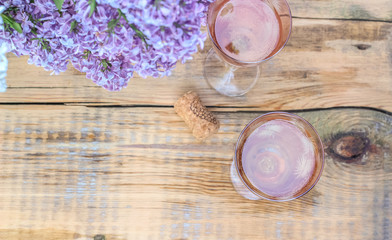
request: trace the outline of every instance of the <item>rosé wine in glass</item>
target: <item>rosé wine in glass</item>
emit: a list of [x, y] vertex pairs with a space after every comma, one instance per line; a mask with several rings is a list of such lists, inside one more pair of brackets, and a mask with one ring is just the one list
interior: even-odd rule
[[270, 7], [265, 1], [255, 0], [232, 0], [225, 3], [219, 12], [216, 19], [214, 39], [218, 44], [220, 48], [225, 54], [234, 59], [245, 62], [255, 62], [267, 58], [277, 48], [280, 36], [281, 26], [280, 18], [275, 9]]
[[303, 119], [293, 114], [278, 112], [263, 115], [251, 122], [242, 132], [237, 143], [236, 151], [231, 171], [231, 175], [234, 187], [240, 194], [249, 199], [265, 199], [277, 201], [287, 201], [301, 196], [310, 190], [317, 182], [321, 174], [324, 162], [324, 156], [323, 147], [321, 141], [313, 127]]

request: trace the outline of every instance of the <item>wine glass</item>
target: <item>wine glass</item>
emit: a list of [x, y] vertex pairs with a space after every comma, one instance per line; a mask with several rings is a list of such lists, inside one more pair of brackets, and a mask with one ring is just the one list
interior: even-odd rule
[[286, 44], [290, 35], [292, 22], [290, 9], [288, 3], [284, 0], [217, 0], [210, 4], [207, 14], [207, 23], [209, 36], [213, 43], [213, 48], [209, 50], [204, 63], [204, 76], [211, 87], [220, 93], [227, 96], [240, 96], [245, 94], [255, 85], [260, 74], [260, 64], [270, 59], [278, 53]]
[[234, 187], [237, 192], [244, 197], [251, 200], [257, 200], [262, 199], [279, 202], [292, 200], [302, 196], [312, 189], [316, 184], [320, 178], [324, 164], [324, 151], [322, 142], [314, 127], [304, 119], [294, 114], [282, 112], [272, 112], [260, 116], [249, 123], [244, 129], [240, 135], [237, 142], [231, 170], [231, 179]]

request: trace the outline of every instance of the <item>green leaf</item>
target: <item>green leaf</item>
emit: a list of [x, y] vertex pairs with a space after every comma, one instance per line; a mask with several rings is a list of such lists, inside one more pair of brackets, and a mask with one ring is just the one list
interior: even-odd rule
[[134, 30], [136, 34], [145, 44], [148, 49], [148, 45], [149, 46], [146, 40], [148, 40], [147, 36], [136, 27], [135, 24], [130, 24], [130, 27]]
[[64, 1], [65, 0], [53, 0], [59, 12], [60, 11], [61, 11]]
[[112, 65], [107, 59], [103, 59], [100, 64], [102, 68], [101, 71], [104, 72], [109, 70], [110, 72], [110, 70], [112, 66]]
[[19, 33], [23, 33], [23, 28], [22, 30], [21, 24], [17, 23], [18, 22], [13, 22], [11, 26], [13, 28]]
[[158, 10], [160, 8], [160, 4], [161, 0], [155, 0], [154, 3], [154, 8], [155, 6]]
[[31, 28], [31, 32], [35, 35], [37, 35], [37, 30], [34, 26], [34, 28]]
[[91, 17], [94, 12], [96, 8], [96, 0], [89, 0], [90, 10], [89, 17]]
[[4, 22], [8, 24], [10, 24], [10, 17], [6, 16], [8, 15], [2, 14], [1, 15], [1, 16]]
[[77, 32], [78, 30], [77, 26], [78, 28], [78, 23], [75, 19], [71, 24], [71, 27], [70, 32], [72, 33], [73, 32]]
[[9, 16], [8, 16], [5, 14], [1, 14], [1, 18], [2, 17], [5, 24], [8, 24], [8, 26], [13, 28], [14, 29], [19, 33], [23, 33], [23, 30], [20, 24], [15, 21], [16, 20]]
[[137, 28], [135, 24], [129, 24], [128, 20], [127, 19], [125, 14], [119, 9], [117, 9], [119, 14], [120, 19], [122, 16], [129, 25], [135, 32], [138, 37], [145, 43], [147, 49], [149, 46], [146, 40], [148, 40], [147, 36]]
[[109, 21], [108, 26], [109, 29], [113, 29], [117, 24], [119, 20], [117, 19], [113, 19]]
[[84, 54], [82, 57], [85, 59], [88, 59], [90, 57], [91, 53], [91, 51], [87, 50], [86, 51], [85, 49]]
[[39, 44], [39, 45], [42, 49], [48, 51], [46, 52], [51, 52], [51, 48], [48, 40], [44, 38], [33, 38], [30, 40], [38, 40]]

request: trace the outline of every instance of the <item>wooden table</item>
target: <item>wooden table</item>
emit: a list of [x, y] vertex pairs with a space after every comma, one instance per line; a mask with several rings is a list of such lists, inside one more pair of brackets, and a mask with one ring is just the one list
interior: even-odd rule
[[[26, 64], [28, 58], [9, 55], [8, 91], [0, 94], [0, 239], [141, 239], [345, 239], [392, 239], [392, 2], [388, 0], [292, 0], [293, 32], [288, 45], [278, 56], [263, 65], [262, 76], [252, 91], [244, 97], [232, 98], [221, 96], [208, 87], [202, 76], [203, 58], [212, 44], [207, 40], [206, 47], [194, 56], [194, 60], [178, 66], [170, 77], [157, 79], [133, 78], [127, 89], [112, 94], [96, 86], [82, 74], [72, 69], [58, 76], [51, 76], [42, 69]], [[326, 148], [326, 163], [322, 177], [314, 189], [300, 199], [283, 203], [246, 200], [237, 194], [230, 183], [229, 171], [235, 142], [243, 126], [258, 115], [271, 110], [282, 110], [296, 113], [308, 119], [319, 132]], [[203, 143], [197, 141], [173, 109], [174, 101], [188, 90], [194, 90], [221, 122], [220, 132]]]

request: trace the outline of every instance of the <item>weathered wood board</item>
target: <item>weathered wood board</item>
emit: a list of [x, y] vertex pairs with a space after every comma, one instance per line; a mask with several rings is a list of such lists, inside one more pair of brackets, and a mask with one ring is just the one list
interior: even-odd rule
[[7, 79], [9, 86], [8, 92], [0, 94], [0, 103], [21, 103], [25, 102], [115, 105], [172, 105], [179, 96], [189, 90], [197, 90], [206, 104], [212, 106], [225, 106], [252, 107], [256, 110], [301, 109], [322, 108], [340, 106], [367, 106], [392, 111], [392, 23], [388, 22], [303, 19], [293, 19], [293, 31], [290, 41], [283, 51], [274, 58], [262, 65], [262, 75], [255, 87], [244, 97], [234, 99], [217, 94], [214, 90], [210, 89], [203, 76], [203, 62], [207, 50], [211, 47], [211, 43], [207, 40], [205, 49], [194, 55], [194, 59], [183, 65], [179, 64], [170, 77], [156, 79], [152, 78], [144, 79], [137, 77], [131, 79], [128, 87], [120, 92], [111, 93], [95, 85], [82, 74], [74, 70], [70, 70], [58, 76], [51, 76], [43, 69], [27, 64], [27, 57], [19, 58], [9, 55], [10, 65]]
[[[291, 239], [390, 239], [392, 232], [391, 182], [392, 178], [392, 115], [374, 110], [348, 108], [297, 112], [313, 124], [320, 134], [326, 147], [326, 163], [322, 177], [316, 187], [303, 197], [294, 201], [279, 203], [246, 200], [237, 194], [231, 185], [229, 171], [236, 139], [245, 124], [263, 112], [242, 112], [238, 109], [212, 108], [222, 125], [219, 133], [203, 143], [196, 141], [187, 128], [171, 107], [93, 107], [50, 105], [0, 105], [0, 239], [90, 239], [100, 233], [109, 239]], [[346, 134], [365, 137], [367, 142], [361, 153], [348, 160], [339, 158], [328, 150], [333, 146], [332, 142]]]
[[372, 1], [360, 0], [346, 0], [342, 1], [336, 0], [315, 0], [311, 1], [307, 0], [288, 0], [292, 10], [293, 17], [334, 19], [352, 19], [367, 20], [392, 21], [392, 3], [388, 0], [376, 0]]

